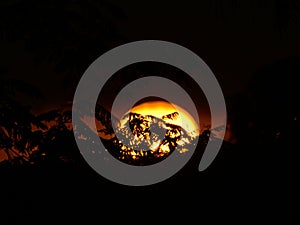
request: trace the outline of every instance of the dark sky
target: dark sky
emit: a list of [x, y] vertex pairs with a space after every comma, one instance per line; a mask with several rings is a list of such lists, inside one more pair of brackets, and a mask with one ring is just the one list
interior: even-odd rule
[[[126, 16], [120, 18], [114, 15], [104, 6], [103, 12], [110, 20], [115, 31], [120, 35], [120, 39], [112, 41], [109, 36], [102, 37], [103, 26], [98, 29], [95, 21], [102, 21], [102, 15], [92, 12], [94, 7], [85, 7], [94, 0], [0, 0], [0, 83], [3, 78], [15, 78], [32, 84], [41, 90], [46, 98], [41, 100], [23, 99], [24, 104], [33, 105], [35, 112], [41, 112], [60, 105], [72, 100], [76, 84], [69, 79], [69, 86], [64, 83], [66, 72], [56, 71], [57, 63], [45, 60], [45, 55], [54, 53], [69, 45], [76, 51], [64, 55], [63, 67], [70, 70], [73, 66], [80, 65], [78, 69], [74, 71], [75, 81], [96, 58], [112, 47], [131, 41], [150, 39], [156, 39], [174, 42], [190, 49], [200, 56], [214, 72], [224, 92], [226, 103], [230, 103], [231, 97], [241, 92], [246, 92], [248, 84], [254, 78], [256, 71], [268, 64], [294, 56], [300, 57], [300, 4], [298, 0], [247, 0], [243, 1], [231, 0], [171, 1], [163, 0], [140, 1], [112, 0], [111, 4], [119, 8]], [[59, 220], [63, 214], [68, 222], [73, 218], [78, 221], [77, 214], [86, 220], [107, 212], [89, 205], [92, 201], [103, 203], [103, 193], [108, 196], [107, 207], [109, 213], [119, 213], [111, 219], [118, 218], [130, 221], [140, 219], [133, 216], [139, 214], [143, 216], [140, 221], [152, 219], [156, 222], [163, 218], [169, 221], [169, 216], [174, 214], [168, 212], [159, 217], [160, 211], [153, 211], [152, 203], [174, 211], [179, 209], [183, 219], [204, 221], [216, 218], [230, 223], [244, 221], [250, 224], [290, 224], [299, 218], [299, 185], [299, 117], [299, 99], [297, 78], [300, 73], [295, 60], [292, 63], [271, 67], [259, 88], [252, 100], [259, 103], [253, 106], [242, 98], [237, 106], [231, 128], [235, 133], [240, 143], [237, 147], [225, 145], [208, 171], [197, 173], [201, 152], [191, 159], [191, 163], [173, 178], [158, 185], [142, 188], [112, 185], [106, 185], [83, 166], [73, 167], [50, 166], [51, 171], [45, 170], [37, 164], [38, 172], [27, 177], [25, 173], [13, 173], [12, 178], [18, 182], [14, 185], [9, 172], [8, 181], [4, 175], [3, 187], [7, 187], [9, 191], [4, 191], [4, 198], [9, 213], [3, 213], [5, 221], [41, 219], [36, 215], [41, 215], [42, 219], [56, 219], [52, 208], [46, 206], [59, 203]], [[142, 207], [142, 211], [128, 218], [128, 203], [137, 204], [136, 196], [143, 200], [137, 203]], [[71, 19], [64, 9], [69, 7], [81, 12]], [[282, 90], [281, 80], [286, 81], [286, 88], [292, 90], [289, 94]], [[100, 44], [111, 42], [105, 49], [97, 45], [98, 39]], [[284, 75], [287, 64], [295, 66]], [[10, 210], [17, 205], [22, 206], [18, 212]], [[192, 213], [191, 208], [195, 203], [199, 204]], [[87, 209], [88, 214], [82, 211], [83, 206]], [[96, 0], [101, 2], [110, 0]], [[37, 205], [41, 210], [37, 211]]]
[[[233, 6], [233, 1], [208, 1], [192, 2], [188, 1], [184, 4], [180, 2], [170, 4], [163, 1], [152, 1], [145, 5], [138, 1], [133, 1], [136, 3], [130, 3], [119, 1], [119, 5], [127, 12], [129, 16], [127, 20], [120, 22], [119, 29], [133, 40], [148, 39], [161, 39], [171, 41], [182, 45], [189, 48], [200, 56], [211, 68], [219, 79], [226, 93], [231, 94], [243, 88], [243, 86], [257, 69], [264, 64], [293, 55], [299, 55], [300, 44], [299, 43], [300, 34], [299, 29], [299, 17], [287, 25], [286, 31], [280, 33], [280, 25], [277, 21], [274, 3], [261, 1], [240, 1], [237, 6]], [[140, 6], [145, 10], [138, 10]]]
[[[291, 56], [298, 56], [300, 47], [299, 16], [297, 12], [293, 12], [291, 21], [283, 25], [278, 19], [278, 6], [272, 1], [246, 1], [234, 3], [236, 1], [195, 1], [191, 2], [151, 1], [126, 1], [116, 0], [111, 3], [124, 13], [125, 18], [115, 18], [107, 12], [117, 33], [124, 38], [119, 44], [131, 41], [149, 39], [156, 39], [174, 42], [190, 49], [200, 56], [214, 72], [222, 87], [226, 98], [232, 96], [245, 88], [255, 72], [263, 65]], [[43, 91], [46, 96], [44, 100], [31, 102], [37, 110], [44, 109], [72, 100], [75, 85], [68, 89], [62, 83], [64, 73], [57, 73], [51, 63], [34, 61], [35, 54], [25, 48], [22, 41], [11, 41], [6, 39], [0, 42], [1, 67], [8, 71], [4, 76], [20, 79], [33, 84]]]

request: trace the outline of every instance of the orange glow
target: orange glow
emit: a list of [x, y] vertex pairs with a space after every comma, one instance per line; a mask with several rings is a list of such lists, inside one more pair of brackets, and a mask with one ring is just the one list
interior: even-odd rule
[[[119, 146], [120, 152], [119, 159], [133, 161], [145, 160], [145, 158], [149, 157], [150, 161], [155, 158], [159, 160], [167, 156], [178, 147], [177, 150], [182, 154], [188, 152], [188, 146], [194, 144], [194, 141], [199, 134], [199, 126], [193, 117], [185, 110], [177, 105], [162, 101], [153, 101], [149, 102], [145, 102], [133, 107], [130, 111], [127, 112], [118, 125], [117, 133], [120, 134], [120, 140], [114, 140], [114, 143]], [[151, 124], [155, 123], [160, 127], [166, 131], [165, 137], [160, 137], [155, 131], [151, 133]], [[122, 144], [125, 139], [129, 139], [129, 143], [126, 145]], [[127, 128], [128, 123], [131, 124], [132, 128]]]
[[[154, 116], [158, 118], [164, 119], [165, 122], [168, 123], [180, 126], [189, 133], [193, 137], [199, 134], [199, 127], [195, 120], [194, 119], [187, 111], [175, 104], [163, 101], [153, 101], [151, 102], [146, 102], [136, 106], [131, 109], [130, 112], [135, 113], [137, 113], [143, 115], [143, 116], [150, 115]], [[177, 118], [173, 119], [164, 118], [164, 116], [178, 111], [179, 115]], [[121, 127], [122, 125], [122, 120], [121, 122]]]

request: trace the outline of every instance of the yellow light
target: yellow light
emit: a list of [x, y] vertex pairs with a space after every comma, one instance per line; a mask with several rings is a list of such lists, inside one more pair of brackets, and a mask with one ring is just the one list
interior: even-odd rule
[[[152, 134], [150, 131], [145, 132], [141, 131], [141, 133], [136, 132], [134, 134], [129, 140], [129, 145], [123, 145], [120, 149], [122, 155], [118, 158], [123, 160], [132, 159], [137, 162], [137, 161], [142, 160], [149, 155], [159, 159], [168, 155], [173, 151], [178, 144], [179, 148], [178, 151], [183, 154], [189, 150], [186, 147], [182, 149], [186, 144], [190, 144], [199, 133], [199, 126], [193, 117], [184, 109], [177, 105], [162, 101], [153, 101], [149, 102], [145, 102], [133, 107], [130, 111], [128, 111], [120, 122], [117, 132], [127, 137], [128, 132], [134, 132], [128, 129], [125, 125], [136, 117], [142, 120], [140, 128], [145, 131], [149, 127], [151, 132], [151, 124], [154, 117], [158, 118], [158, 125], [162, 128], [166, 130], [166, 136], [172, 140], [167, 142], [162, 140], [168, 140], [157, 136], [154, 131], [152, 139], [148, 136]], [[143, 149], [135, 148], [141, 144], [143, 142]], [[132, 113], [133, 117], [129, 114]], [[150, 150], [148, 155], [148, 150]]]
[[144, 116], [149, 115], [150, 115], [154, 116], [158, 118], [162, 118], [167, 115], [176, 112], [178, 112], [179, 116], [175, 118], [171, 119], [166, 118], [163, 120], [167, 123], [168, 123], [180, 126], [186, 131], [193, 137], [199, 134], [199, 127], [195, 120], [186, 110], [175, 104], [163, 101], [154, 101], [150, 102], [146, 102], [138, 105], [134, 107], [130, 110], [130, 112], [140, 114]]

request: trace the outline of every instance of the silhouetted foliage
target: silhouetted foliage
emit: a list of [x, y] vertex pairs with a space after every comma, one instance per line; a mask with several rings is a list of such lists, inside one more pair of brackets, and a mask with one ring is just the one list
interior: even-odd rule
[[56, 158], [63, 156], [66, 152], [74, 149], [73, 132], [67, 128], [66, 124], [71, 122], [71, 111], [66, 111], [52, 110], [46, 113], [37, 116], [33, 115], [30, 107], [20, 104], [16, 97], [21, 94], [27, 95], [30, 97], [41, 97], [39, 90], [31, 85], [17, 80], [8, 79], [6, 80], [1, 80], [0, 85], [0, 149], [4, 150], [7, 156], [8, 162], [11, 164], [37, 163], [44, 158], [45, 155], [50, 156], [54, 154]]
[[[39, 1], [35, 0], [23, 1], [25, 0], [9, 1], [5, 0], [0, 2], [0, 40], [21, 43], [34, 57], [37, 62], [47, 62], [53, 65], [56, 73], [61, 73], [65, 74], [63, 83], [70, 85], [77, 83], [79, 77], [91, 62], [102, 53], [115, 45], [121, 38], [114, 28], [114, 21], [125, 17], [123, 12], [113, 4], [105, 0], [98, 1], [86, 0]], [[6, 149], [10, 161], [14, 158], [29, 160], [30, 152], [34, 149], [39, 149], [38, 154], [34, 154], [35, 160], [41, 160], [45, 158], [56, 158], [70, 153], [65, 152], [76, 148], [73, 133], [65, 124], [71, 122], [71, 111], [52, 110], [39, 116], [33, 116], [30, 109], [23, 106], [14, 98], [17, 93], [25, 94], [31, 97], [42, 97], [41, 92], [33, 86], [21, 81], [11, 79], [1, 80], [0, 87], [0, 122], [1, 148]], [[106, 117], [102, 115], [96, 115], [99, 120], [104, 120], [109, 123]], [[110, 126], [106, 126], [105, 132], [111, 133]]]

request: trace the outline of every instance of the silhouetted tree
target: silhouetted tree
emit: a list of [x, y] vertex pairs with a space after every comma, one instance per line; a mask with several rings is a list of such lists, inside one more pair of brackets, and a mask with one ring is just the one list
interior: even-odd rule
[[36, 146], [37, 144], [36, 139], [37, 133], [33, 130], [33, 126], [40, 129], [46, 129], [45, 125], [38, 120], [31, 112], [29, 107], [21, 105], [15, 98], [19, 93], [24, 94], [35, 97], [42, 97], [41, 93], [34, 87], [24, 82], [19, 81], [10, 79], [5, 80], [1, 79], [0, 84], [0, 140], [0, 147], [6, 152], [8, 159], [11, 163], [16, 159], [21, 162], [25, 161], [29, 161], [29, 155]]
[[48, 124], [48, 129], [43, 133], [43, 137], [40, 143], [39, 148], [40, 154], [44, 155], [44, 156], [48, 161], [53, 162], [73, 160], [77, 157], [77, 151], [73, 134], [72, 128], [67, 126], [67, 124], [71, 124], [71, 111], [67, 110], [68, 111], [52, 110], [42, 114], [37, 117], [39, 120], [47, 124]]
[[[17, 41], [24, 46], [34, 57], [38, 61], [46, 61], [54, 66], [55, 72], [65, 74], [64, 82], [69, 87], [73, 87], [79, 77], [92, 61], [102, 53], [113, 46], [121, 39], [115, 30], [113, 22], [118, 18], [124, 18], [123, 12], [117, 7], [105, 0], [98, 1], [86, 0], [39, 1], [35, 0], [23, 1], [25, 0], [11, 1], [5, 0], [0, 3], [0, 39], [9, 42]], [[48, 155], [57, 154], [61, 154], [69, 148], [65, 147], [70, 139], [74, 145], [73, 134], [65, 125], [67, 119], [70, 123], [71, 112], [57, 112], [53, 111], [40, 116], [37, 118], [31, 114], [29, 108], [22, 108], [20, 104], [11, 97], [16, 90], [27, 94], [31, 97], [39, 96], [41, 94], [34, 88], [24, 82], [9, 79], [11, 80], [1, 80], [0, 87], [0, 102], [1, 116], [0, 121], [1, 148], [6, 149], [10, 149], [10, 152], [17, 148], [25, 151], [23, 155], [27, 155], [27, 151], [36, 147], [37, 145], [44, 150], [47, 148]], [[46, 121], [49, 124], [53, 123], [53, 126], [47, 127], [42, 123]], [[110, 125], [105, 132], [111, 132]], [[50, 152], [50, 146], [54, 149]], [[33, 127], [38, 130], [33, 131]], [[11, 158], [11, 154], [7, 156]]]

